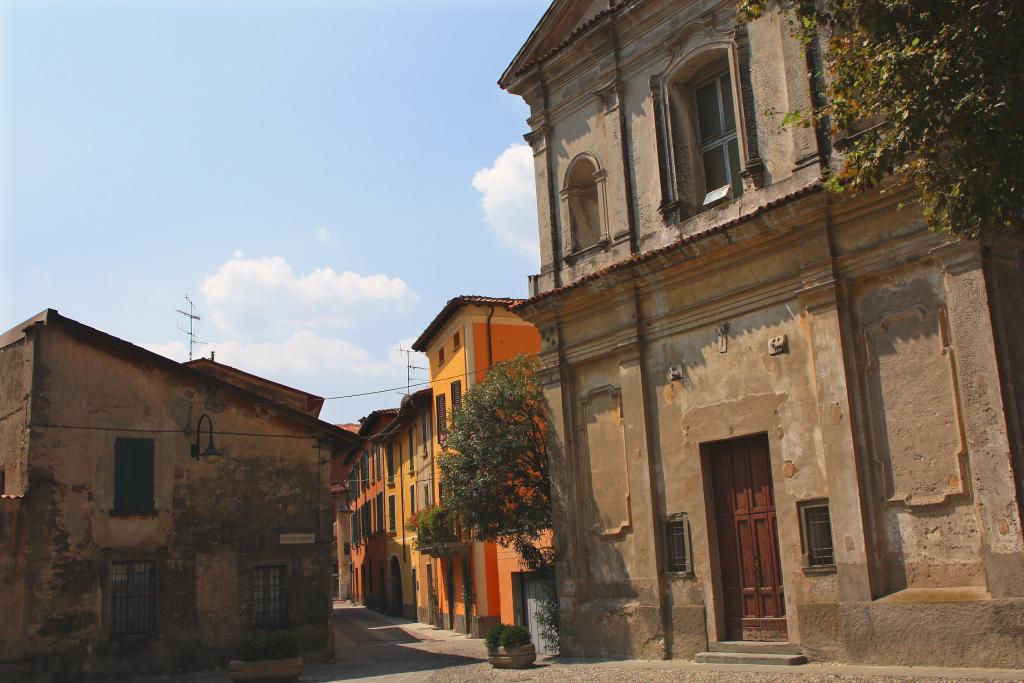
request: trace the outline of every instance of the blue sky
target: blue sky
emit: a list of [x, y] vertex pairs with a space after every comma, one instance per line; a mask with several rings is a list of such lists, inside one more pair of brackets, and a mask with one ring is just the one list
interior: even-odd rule
[[[0, 323], [5, 330], [46, 307], [178, 359], [185, 353], [175, 311], [189, 292], [203, 317], [199, 332], [220, 361], [326, 396], [357, 393], [405, 384], [405, 371], [393, 347], [417, 336], [449, 297], [464, 293], [523, 296], [528, 274], [538, 271], [531, 157], [522, 142], [527, 108], [494, 84], [547, 6], [547, 0], [242, 0], [174, 1], [9, 0], [0, 6]], [[398, 404], [398, 393], [328, 402], [322, 417], [335, 421], [352, 421], [374, 408]]]

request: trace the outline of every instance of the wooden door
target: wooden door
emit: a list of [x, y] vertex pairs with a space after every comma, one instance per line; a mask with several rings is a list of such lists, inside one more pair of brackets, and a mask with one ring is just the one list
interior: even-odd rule
[[775, 508], [767, 436], [761, 435], [715, 443], [708, 448], [709, 461], [713, 476], [715, 508], [727, 635], [727, 639], [769, 641], [788, 640], [783, 583], [779, 555]]

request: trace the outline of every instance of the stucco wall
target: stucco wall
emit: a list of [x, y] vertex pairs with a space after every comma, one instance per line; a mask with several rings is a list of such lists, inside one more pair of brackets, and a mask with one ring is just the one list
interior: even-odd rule
[[22, 495], [27, 485], [28, 411], [28, 399], [30, 390], [33, 355], [31, 340], [21, 337], [0, 349], [0, 467], [4, 472], [6, 490], [0, 490], [0, 494]]
[[[134, 672], [224, 665], [244, 636], [253, 632], [251, 568], [266, 565], [285, 565], [288, 624], [309, 656], [323, 656], [329, 644], [330, 597], [330, 507], [327, 470], [331, 446], [320, 447], [304, 428], [267, 410], [239, 400], [217, 385], [192, 382], [146, 363], [143, 357], [126, 358], [54, 324], [38, 328], [40, 352], [32, 403], [33, 422], [27, 497], [30, 545], [25, 571], [33, 591], [14, 651], [43, 672]], [[119, 560], [155, 560], [157, 627], [154, 635], [112, 637], [109, 597], [110, 563]], [[155, 442], [154, 515], [113, 516], [114, 444], [118, 437], [152, 438]], [[189, 457], [196, 422], [201, 413], [211, 416], [219, 455], [196, 461]], [[314, 533], [315, 544], [283, 545], [278, 539], [281, 533]]]

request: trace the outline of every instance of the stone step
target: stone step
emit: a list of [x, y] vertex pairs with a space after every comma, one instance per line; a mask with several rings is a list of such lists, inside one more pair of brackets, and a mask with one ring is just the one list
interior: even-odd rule
[[695, 661], [699, 663], [720, 664], [767, 665], [792, 666], [806, 664], [807, 660], [803, 654], [790, 654], [719, 652], [702, 652], [695, 655]]
[[746, 653], [765, 654], [777, 654], [798, 655], [803, 654], [802, 648], [798, 645], [783, 641], [722, 641], [718, 642], [710, 642], [707, 649], [712, 652]]

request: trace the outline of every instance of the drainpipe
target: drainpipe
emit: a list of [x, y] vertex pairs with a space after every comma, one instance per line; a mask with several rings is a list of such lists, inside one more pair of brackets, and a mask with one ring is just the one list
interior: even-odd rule
[[487, 339], [488, 361], [487, 369], [490, 369], [493, 363], [492, 342], [492, 335], [491, 322], [495, 309], [492, 305], [489, 309], [487, 320]]

